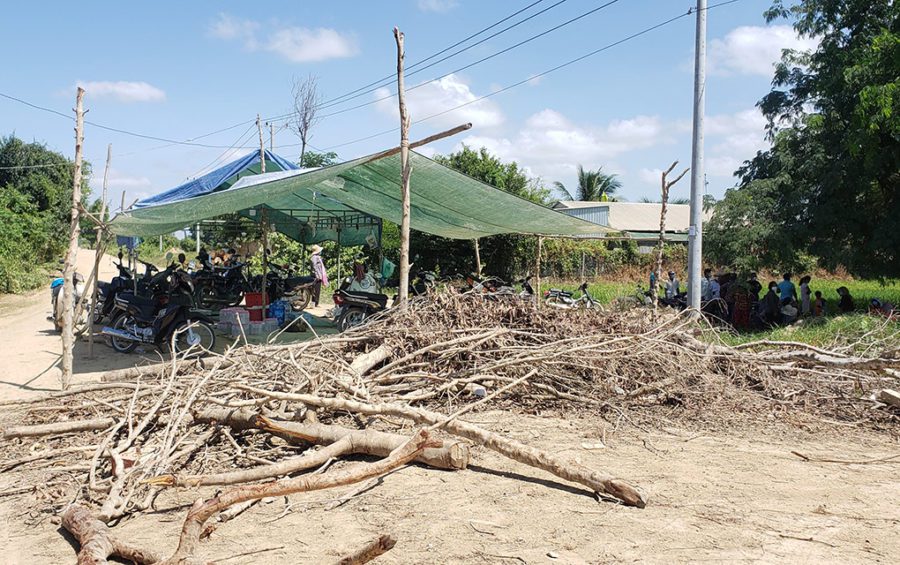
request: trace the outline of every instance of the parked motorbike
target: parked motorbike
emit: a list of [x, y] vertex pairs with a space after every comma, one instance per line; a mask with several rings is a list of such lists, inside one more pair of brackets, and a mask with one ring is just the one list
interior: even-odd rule
[[245, 263], [235, 261], [232, 265], [221, 267], [212, 265], [208, 261], [204, 263], [204, 268], [193, 275], [194, 300], [197, 308], [218, 310], [227, 307], [235, 306], [241, 303], [245, 292], [253, 288], [244, 271]]
[[112, 278], [110, 282], [98, 281], [98, 299], [93, 309], [94, 323], [98, 324], [109, 317], [114, 310], [115, 304], [115, 297], [120, 292], [133, 292], [134, 284], [134, 277], [131, 271], [122, 264], [123, 255], [120, 251], [118, 255], [119, 262], [114, 264], [117, 268], [119, 274]]
[[338, 310], [335, 317], [337, 329], [341, 332], [364, 323], [373, 316], [387, 309], [388, 296], [384, 294], [355, 291], [349, 289], [354, 277], [346, 277], [338, 290], [334, 293], [332, 298]]
[[[267, 286], [268, 300], [272, 302], [281, 299], [287, 300], [294, 311], [302, 311], [308, 306], [312, 298], [312, 290], [317, 280], [312, 276], [294, 276], [292, 268], [269, 261], [269, 267], [272, 269], [268, 276]], [[256, 276], [253, 282], [255, 288], [259, 288], [260, 276]]]
[[[51, 283], [51, 314], [49, 318], [53, 323], [56, 331], [61, 333], [63, 312], [62, 305], [62, 295], [65, 278], [61, 277], [57, 277]], [[76, 312], [78, 303], [84, 299], [85, 287], [84, 277], [77, 271], [74, 275], [74, 295], [73, 306]], [[87, 314], [88, 308], [83, 308], [84, 315], [80, 319], [74, 320], [76, 334], [82, 333], [87, 325]]]
[[202, 351], [211, 350], [215, 344], [213, 321], [204, 315], [193, 310], [194, 285], [191, 276], [186, 272], [177, 270], [177, 266], [173, 264], [165, 270], [155, 275], [149, 284], [153, 286], [168, 282], [168, 293], [147, 297], [123, 292], [115, 298], [116, 309], [121, 311], [112, 325], [102, 329], [102, 334], [109, 337], [114, 350], [123, 353], [130, 353], [140, 344], [151, 344], [161, 348], [171, 343], [176, 354], [197, 346]]
[[553, 307], [565, 309], [586, 308], [586, 309], [601, 308], [600, 304], [592, 297], [588, 291], [588, 282], [583, 282], [577, 290], [581, 292], [581, 296], [574, 298], [574, 293], [553, 287], [544, 293], [544, 300], [546, 305]]

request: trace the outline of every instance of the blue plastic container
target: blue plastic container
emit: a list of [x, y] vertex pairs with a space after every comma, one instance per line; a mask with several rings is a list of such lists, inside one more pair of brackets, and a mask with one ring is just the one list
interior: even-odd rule
[[269, 305], [269, 313], [268, 317], [274, 318], [278, 320], [279, 325], [283, 324], [285, 320], [285, 314], [287, 306], [286, 301], [278, 300]]

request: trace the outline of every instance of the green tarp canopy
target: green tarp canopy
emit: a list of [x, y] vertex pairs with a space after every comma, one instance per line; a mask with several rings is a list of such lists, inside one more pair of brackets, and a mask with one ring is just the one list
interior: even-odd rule
[[[399, 154], [384, 156], [370, 156], [311, 171], [288, 171], [244, 177], [229, 189], [170, 203], [131, 210], [114, 218], [110, 227], [114, 234], [147, 237], [174, 232], [204, 220], [235, 213], [260, 221], [263, 216], [278, 230], [295, 239], [309, 243], [341, 231], [341, 244], [352, 245], [369, 233], [378, 234], [372, 220], [380, 218], [399, 224], [401, 219], [401, 182]], [[454, 239], [470, 239], [506, 233], [532, 234], [551, 236], [583, 236], [611, 230], [528, 201], [476, 180], [411, 151], [411, 227], [416, 230]]]

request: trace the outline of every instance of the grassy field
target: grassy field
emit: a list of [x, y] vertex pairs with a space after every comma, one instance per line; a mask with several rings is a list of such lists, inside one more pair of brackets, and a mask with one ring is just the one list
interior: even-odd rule
[[[711, 340], [720, 341], [733, 345], [759, 340], [796, 341], [826, 348], [850, 347], [848, 351], [860, 353], [871, 347], [877, 350], [885, 346], [900, 347], [900, 320], [889, 321], [884, 318], [864, 313], [872, 297], [900, 306], [900, 280], [890, 280], [885, 282], [832, 279], [813, 279], [810, 285], [812, 291], [820, 290], [826, 300], [829, 316], [823, 319], [802, 321], [794, 325], [766, 330], [740, 333], [723, 331], [709, 332], [706, 337]], [[636, 296], [637, 282], [600, 281], [589, 284], [588, 290], [592, 296], [603, 304], [608, 304], [620, 296]], [[837, 315], [839, 297], [836, 290], [840, 285], [848, 288], [857, 308], [857, 313], [848, 315]], [[542, 291], [552, 287], [574, 290], [579, 286], [579, 282], [550, 280], [541, 282]], [[642, 281], [642, 287], [646, 289], [646, 281]]]

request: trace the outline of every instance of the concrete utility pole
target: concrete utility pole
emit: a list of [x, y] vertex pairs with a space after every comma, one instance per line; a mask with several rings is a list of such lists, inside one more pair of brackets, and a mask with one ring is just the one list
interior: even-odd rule
[[274, 123], [270, 122], [269, 124], [270, 142], [270, 151], [274, 153]]
[[256, 124], [258, 129], [259, 136], [260, 158], [260, 170], [261, 174], [266, 172], [265, 161], [265, 150], [262, 129], [262, 123], [260, 119], [260, 115], [257, 114]]
[[696, 19], [695, 69], [692, 148], [690, 220], [689, 237], [689, 254], [688, 297], [690, 307], [698, 313], [701, 307], [701, 292], [703, 208], [704, 176], [703, 154], [704, 150], [704, 136], [703, 129], [705, 105], [706, 39], [707, 0], [697, 0]]
[[[74, 338], [74, 296], [75, 292], [74, 283], [74, 277], [76, 270], [80, 218], [79, 207], [81, 199], [82, 164], [84, 115], [83, 104], [84, 89], [78, 86], [76, 98], [75, 157], [73, 180], [73, 188], [69, 245], [65, 260], [63, 277], [62, 316], [62, 335], [61, 386], [63, 390], [68, 389], [73, 373]], [[58, 307], [54, 315], [60, 316]]]

